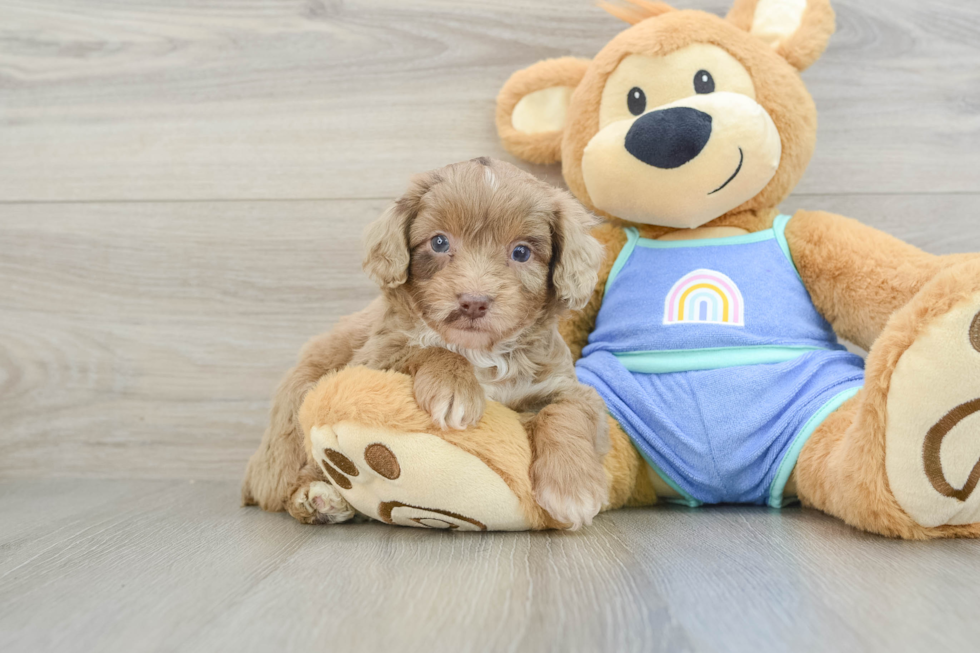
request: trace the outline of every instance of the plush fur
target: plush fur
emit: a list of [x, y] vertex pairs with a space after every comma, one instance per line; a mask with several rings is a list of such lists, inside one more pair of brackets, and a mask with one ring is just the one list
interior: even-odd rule
[[598, 6], [610, 14], [629, 24], [634, 25], [647, 19], [658, 16], [669, 11], [674, 11], [673, 7], [663, 2], [655, 2], [648, 0], [631, 0], [630, 4], [618, 4], [602, 1], [598, 3]]
[[[918, 539], [978, 535], [976, 524], [923, 527], [910, 518], [891, 492], [885, 462], [889, 383], [904, 352], [955, 307], [980, 310], [980, 271], [974, 255], [936, 257], [845, 217], [801, 210], [790, 223], [786, 235], [795, 264], [816, 306], [841, 336], [869, 349], [866, 387], [819, 427], [801, 453], [796, 474], [798, 492], [804, 503], [840, 517], [854, 526], [889, 536]], [[606, 6], [608, 11], [633, 25], [609, 41], [588, 66], [567, 107], [561, 154], [563, 174], [573, 194], [608, 220], [593, 233], [608, 250], [595, 288], [586, 308], [562, 320], [561, 333], [577, 356], [593, 330], [609, 272], [626, 239], [621, 227], [629, 222], [594, 205], [583, 170], [583, 155], [601, 129], [600, 107], [607, 82], [625, 58], [638, 55], [657, 59], [700, 43], [720, 47], [740, 63], [753, 80], [755, 100], [775, 123], [783, 147], [778, 169], [759, 194], [726, 209], [695, 232], [724, 226], [752, 232], [770, 228], [778, 206], [801, 178], [815, 146], [817, 112], [798, 74], [821, 55], [834, 28], [834, 14], [827, 0], [809, 0], [796, 22], [783, 16], [760, 15], [776, 3], [756, 0], [736, 0], [726, 19], [695, 11], [671, 11], [645, 0], [628, 0], [629, 5]], [[632, 225], [646, 238], [671, 238], [682, 233], [651, 218]], [[536, 89], [546, 87], [549, 68], [542, 61], [511, 78], [534, 77]], [[518, 91], [509, 81], [500, 92], [508, 101], [498, 105], [498, 124], [503, 123]], [[947, 336], [965, 341], [965, 331]], [[975, 461], [956, 461], [969, 469]], [[953, 380], [949, 383], [973, 383], [972, 379]], [[779, 34], [780, 25], [792, 28]]]
[[977, 257], [973, 253], [940, 257], [930, 254], [852, 219], [824, 212], [800, 211], [787, 226], [787, 240], [791, 243], [794, 262], [817, 308], [839, 335], [865, 349], [871, 349], [893, 314], [911, 300], [940, 270]]

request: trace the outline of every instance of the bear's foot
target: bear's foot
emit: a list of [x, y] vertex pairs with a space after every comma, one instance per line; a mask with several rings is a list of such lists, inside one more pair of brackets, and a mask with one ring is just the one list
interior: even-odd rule
[[887, 400], [887, 418], [885, 431], [886, 469], [890, 488], [902, 509], [922, 527], [980, 523], [980, 491], [976, 491], [980, 475], [980, 292], [937, 316], [919, 334], [898, 361], [891, 379]]
[[803, 503], [838, 517], [855, 527], [889, 536], [910, 539], [980, 537], [980, 381], [980, 259], [954, 264], [938, 272], [906, 305], [895, 312], [872, 347], [866, 362], [864, 388], [829, 416], [814, 432], [801, 452], [795, 474], [798, 493]]
[[512, 489], [481, 460], [433, 434], [405, 432], [348, 421], [313, 427], [310, 432], [311, 454], [317, 465], [330, 478], [339, 497], [367, 516], [386, 523], [423, 528], [457, 530], [524, 530], [531, 527]]

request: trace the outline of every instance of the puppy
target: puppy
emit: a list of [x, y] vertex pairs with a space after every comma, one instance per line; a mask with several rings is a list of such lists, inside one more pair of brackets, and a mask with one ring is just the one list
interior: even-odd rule
[[[366, 309], [307, 346], [298, 365], [285, 379], [273, 407], [272, 425], [250, 464], [243, 493], [245, 501], [275, 510], [284, 507], [304, 523], [344, 521], [354, 513], [335, 489], [324, 484], [318, 469], [304, 460], [303, 437], [295, 418], [303, 394], [326, 372], [351, 364], [411, 374], [416, 401], [440, 428], [464, 429], [480, 421], [488, 398], [519, 412], [532, 444], [531, 478], [537, 502], [556, 520], [574, 529], [589, 523], [607, 499], [607, 483], [600, 457], [609, 449], [604, 404], [594, 389], [577, 383], [571, 353], [558, 333], [558, 321], [567, 310], [583, 308], [594, 290], [603, 249], [589, 233], [595, 219], [571, 196], [506, 163], [480, 158], [416, 176], [407, 192], [366, 230], [365, 272], [382, 288], [382, 296]], [[294, 473], [274, 469], [277, 461], [291, 463]]]

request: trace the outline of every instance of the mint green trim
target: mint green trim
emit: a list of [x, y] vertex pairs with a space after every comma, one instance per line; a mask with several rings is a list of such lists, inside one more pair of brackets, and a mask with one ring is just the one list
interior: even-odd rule
[[624, 229], [627, 236], [627, 241], [614, 263], [606, 282], [604, 292], [608, 293], [609, 289], [621, 270], [625, 265], [633, 251], [639, 239], [639, 233], [637, 229], [633, 227], [628, 227]]
[[823, 405], [817, 412], [810, 417], [800, 430], [781, 462], [770, 488], [769, 506], [773, 508], [781, 508], [796, 500], [795, 497], [785, 500], [783, 493], [787, 482], [797, 463], [801, 450], [809, 438], [816, 429], [828, 416], [860, 391], [861, 387], [853, 387], [840, 392]]
[[657, 374], [716, 369], [752, 365], [780, 363], [792, 360], [811, 351], [823, 349], [819, 347], [799, 346], [757, 346], [650, 351], [614, 353], [614, 355], [629, 372]]
[[788, 222], [793, 216], [783, 214], [779, 214], [774, 221], [772, 231], [784, 255], [791, 264], [799, 277], [799, 273], [795, 265], [785, 234], [785, 229]]
[[655, 473], [670, 487], [681, 496], [680, 498], [668, 497], [658, 497], [659, 500], [669, 503], [684, 505], [693, 508], [701, 507], [703, 503], [694, 498], [680, 487], [655, 464], [639, 447], [635, 447], [641, 456]]
[[640, 238], [638, 244], [642, 247], [655, 249], [700, 247], [736, 245], [759, 242], [774, 238], [774, 232], [766, 230], [763, 231], [727, 237], [685, 240], [668, 241]]

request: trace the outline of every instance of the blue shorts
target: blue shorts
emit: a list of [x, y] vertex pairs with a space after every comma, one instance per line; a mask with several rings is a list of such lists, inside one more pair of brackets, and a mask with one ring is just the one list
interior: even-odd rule
[[783, 490], [806, 439], [825, 418], [859, 390], [864, 380], [863, 359], [847, 351], [816, 350], [785, 362], [683, 372], [652, 374], [630, 372], [609, 352], [599, 350], [577, 361], [578, 380], [595, 388], [606, 401], [607, 407], [654, 470], [692, 505], [723, 502], [765, 504], [780, 508], [784, 503]]

